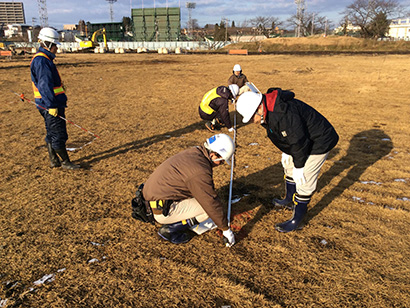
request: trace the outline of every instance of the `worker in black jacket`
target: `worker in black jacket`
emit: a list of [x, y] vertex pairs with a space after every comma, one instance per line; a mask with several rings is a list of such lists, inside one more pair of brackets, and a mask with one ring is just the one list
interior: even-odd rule
[[284, 168], [286, 192], [285, 198], [281, 200], [274, 199], [273, 203], [277, 206], [289, 208], [290, 204], [294, 203], [292, 218], [282, 223], [276, 224], [275, 228], [281, 232], [287, 232], [295, 230], [303, 219], [307, 211], [307, 206], [317, 186], [317, 180], [321, 169], [330, 151], [337, 144], [339, 137], [334, 128], [324, 116], [307, 104], [295, 98], [295, 94], [290, 91], [283, 91], [279, 88], [271, 88], [264, 94], [250, 92], [242, 93], [237, 102], [237, 110], [243, 117], [243, 122], [247, 123], [252, 119], [254, 123], [259, 123], [266, 128], [268, 137], [282, 152], [282, 164]]

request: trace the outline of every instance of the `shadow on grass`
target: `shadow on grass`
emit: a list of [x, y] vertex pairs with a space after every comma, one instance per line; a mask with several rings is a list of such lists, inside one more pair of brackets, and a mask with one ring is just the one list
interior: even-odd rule
[[[172, 137], [176, 138], [195, 131], [201, 129], [206, 130], [204, 126], [206, 121], [201, 120], [185, 127], [180, 128], [175, 130], [156, 135], [142, 139], [135, 140], [107, 150], [87, 156], [81, 158], [75, 161], [81, 163], [82, 168], [89, 169], [92, 163], [98, 162], [104, 159], [110, 158], [122, 154], [127, 153], [128, 151], [140, 149], [151, 145], [168, 139]], [[213, 134], [226, 133], [226, 131], [219, 131], [214, 132]], [[237, 129], [245, 125], [241, 123], [237, 127]], [[198, 145], [206, 140], [200, 141], [199, 140]], [[233, 118], [233, 112], [231, 112], [231, 118]], [[72, 142], [69, 144], [74, 144], [74, 148], [76, 143]]]
[[366, 169], [390, 153], [393, 148], [393, 143], [390, 137], [381, 130], [377, 129], [372, 129], [357, 133], [350, 141], [350, 145], [346, 155], [339, 160], [338, 163], [333, 165], [326, 173], [321, 176], [320, 186], [318, 187], [318, 191], [324, 187], [325, 183], [330, 181], [334, 177], [340, 174], [344, 171], [350, 169], [346, 175], [339, 182], [336, 186], [319, 200], [308, 212], [304, 222], [305, 225], [316, 216], [336, 198], [340, 196], [343, 192], [356, 182], [357, 182]]
[[179, 137], [185, 134], [190, 133], [194, 131], [199, 129], [203, 129], [204, 122], [203, 121], [197, 122], [185, 127], [161, 134], [129, 142], [113, 148], [97, 153], [87, 156], [83, 157], [78, 160], [84, 168], [89, 168], [91, 165], [93, 163], [122, 154], [127, 153], [128, 151], [140, 149], [162, 141], [167, 140], [172, 137]]
[[[355, 182], [357, 182], [366, 169], [391, 152], [393, 144], [389, 136], [385, 134], [382, 130], [374, 129], [357, 133], [350, 141], [350, 145], [346, 155], [336, 162], [330, 169], [320, 176], [317, 191], [320, 191], [332, 178], [336, 177], [346, 170], [350, 170], [348, 172], [336, 186], [319, 200], [308, 212], [303, 224], [303, 226], [316, 216]], [[246, 200], [246, 204], [239, 203], [238, 207], [232, 206], [232, 213], [231, 218], [239, 218], [247, 222], [242, 227], [236, 228], [238, 241], [245, 238], [252, 229], [255, 224], [265, 215], [274, 208], [271, 202], [273, 198], [284, 193], [284, 184], [281, 185], [281, 191], [277, 193], [266, 192], [267, 189], [271, 189], [275, 185], [283, 183], [283, 169], [281, 163], [279, 162], [258, 172], [236, 179], [233, 186], [233, 195], [242, 196], [246, 194], [250, 195]], [[329, 154], [328, 161], [338, 154], [338, 149], [334, 148]], [[222, 194], [228, 195], [229, 186], [225, 186], [221, 188]], [[262, 205], [256, 213], [247, 214], [260, 204]], [[289, 219], [293, 213], [289, 211]], [[231, 227], [235, 230], [235, 225]]]

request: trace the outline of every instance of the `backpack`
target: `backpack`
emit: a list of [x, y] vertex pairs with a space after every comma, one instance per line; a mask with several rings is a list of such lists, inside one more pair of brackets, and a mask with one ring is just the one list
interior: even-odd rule
[[132, 207], [132, 217], [145, 223], [148, 223], [155, 224], [155, 222], [151, 208], [147, 202], [145, 200], [143, 196], [142, 191], [144, 184], [140, 184], [136, 192], [136, 196], [132, 199], [131, 203]]

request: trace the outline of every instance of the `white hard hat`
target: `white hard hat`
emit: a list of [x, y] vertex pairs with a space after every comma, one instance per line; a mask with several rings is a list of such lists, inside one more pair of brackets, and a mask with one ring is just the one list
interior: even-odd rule
[[54, 29], [52, 28], [46, 27], [42, 29], [41, 29], [39, 33], [38, 38], [40, 40], [44, 43], [47, 42], [55, 44], [60, 45], [59, 40], [59, 36], [58, 32]]
[[242, 71], [242, 69], [240, 65], [239, 64], [235, 64], [233, 68], [233, 71]]
[[253, 116], [257, 110], [257, 109], [261, 103], [262, 99], [262, 94], [258, 93], [250, 92], [246, 92], [242, 94], [241, 94], [236, 104], [236, 108], [239, 114], [243, 115], [243, 123], [247, 123]]
[[231, 91], [232, 94], [233, 96], [235, 100], [239, 92], [239, 86], [236, 84], [232, 84], [228, 86], [230, 91]]
[[217, 134], [207, 139], [205, 143], [204, 144], [205, 148], [206, 148], [211, 151], [218, 153], [230, 166], [230, 161], [233, 154], [235, 150], [235, 146], [230, 136], [229, 136], [225, 134]]

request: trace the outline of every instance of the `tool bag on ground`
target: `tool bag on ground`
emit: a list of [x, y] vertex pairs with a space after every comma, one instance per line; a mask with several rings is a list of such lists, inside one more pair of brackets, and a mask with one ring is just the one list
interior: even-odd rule
[[151, 208], [145, 200], [142, 194], [142, 191], [144, 184], [141, 184], [136, 192], [136, 196], [133, 198], [131, 203], [132, 205], [132, 216], [133, 218], [141, 221], [146, 223], [150, 223], [154, 224], [155, 222]]

